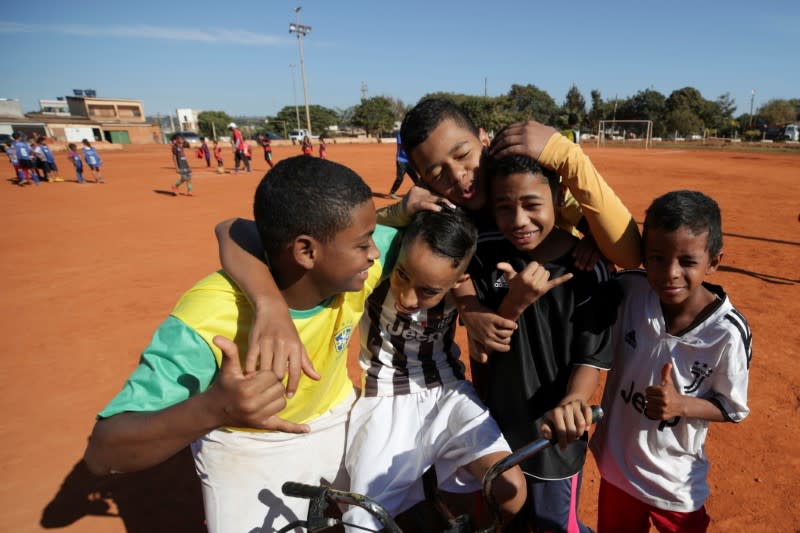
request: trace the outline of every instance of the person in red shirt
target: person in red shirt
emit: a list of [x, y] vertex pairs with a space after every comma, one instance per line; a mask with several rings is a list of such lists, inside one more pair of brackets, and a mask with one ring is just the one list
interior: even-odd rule
[[302, 142], [301, 150], [304, 155], [313, 155], [313, 146], [311, 140], [308, 136], [305, 136]]
[[327, 159], [327, 148], [325, 142], [324, 135], [320, 133], [319, 140], [319, 157], [322, 159]]
[[231, 131], [231, 143], [234, 150], [235, 162], [235, 172], [238, 173], [240, 165], [243, 160], [243, 154], [245, 142], [241, 132], [235, 123], [231, 123], [227, 126]]
[[271, 170], [274, 166], [272, 160], [272, 153], [271, 140], [268, 135], [261, 134], [258, 138], [259, 143], [262, 147], [264, 151], [264, 157]]

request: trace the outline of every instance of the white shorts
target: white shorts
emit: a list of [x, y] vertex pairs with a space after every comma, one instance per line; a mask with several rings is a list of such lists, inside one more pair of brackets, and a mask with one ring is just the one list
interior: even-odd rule
[[[453, 384], [407, 395], [384, 397], [360, 397], [352, 409], [345, 462], [350, 479], [350, 491], [367, 495], [382, 505], [393, 517], [425, 498], [421, 477], [428, 468], [435, 467], [440, 489], [460, 493], [480, 490], [480, 480], [475, 479], [463, 466], [493, 452], [511, 452], [498, 426], [478, 397], [471, 383], [460, 381]], [[379, 523], [365, 510], [352, 506], [344, 515], [345, 522], [376, 529]]]
[[207, 523], [209, 533], [257, 533], [274, 531], [297, 519], [306, 520], [309, 500], [283, 496], [281, 487], [285, 481], [293, 481], [315, 485], [322, 484], [346, 490], [348, 482], [343, 460], [349, 411], [355, 398], [354, 393], [341, 404], [309, 423], [311, 432], [304, 434], [248, 432], [218, 429], [195, 441], [192, 446], [196, 469], [201, 482]]

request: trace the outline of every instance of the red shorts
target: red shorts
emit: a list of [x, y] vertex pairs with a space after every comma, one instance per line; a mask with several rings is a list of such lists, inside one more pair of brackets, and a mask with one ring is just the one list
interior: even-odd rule
[[651, 520], [654, 527], [661, 533], [702, 533], [706, 532], [710, 522], [710, 518], [706, 511], [704, 506], [692, 512], [680, 512], [663, 510], [642, 502], [601, 478], [598, 508], [598, 533], [645, 533], [649, 531]]

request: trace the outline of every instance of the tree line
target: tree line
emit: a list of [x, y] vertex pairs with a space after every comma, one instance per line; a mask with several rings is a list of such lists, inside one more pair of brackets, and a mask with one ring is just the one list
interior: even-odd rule
[[[559, 104], [546, 92], [532, 84], [522, 85], [513, 84], [507, 94], [492, 97], [440, 92], [426, 94], [423, 98], [437, 97], [450, 99], [470, 114], [479, 126], [490, 132], [517, 121], [533, 119], [560, 129], [567, 127], [570, 115], [577, 117], [581, 130], [597, 133], [600, 120], [653, 120], [653, 136], [666, 138], [675, 135], [701, 134], [708, 136], [760, 139], [769, 127], [786, 125], [800, 120], [800, 98], [770, 100], [751, 115], [745, 112], [735, 116], [736, 102], [727, 92], [713, 100], [705, 99], [697, 88], [687, 87], [675, 90], [668, 96], [652, 89], [644, 89], [627, 98], [603, 98], [599, 90], [591, 90], [588, 104], [574, 83], [566, 93], [563, 103]], [[340, 129], [361, 128], [370, 136], [390, 136], [410, 106], [391, 96], [376, 96], [363, 99], [357, 105], [344, 109], [332, 109], [317, 105], [309, 106], [312, 132], [327, 132], [331, 125]], [[298, 112], [295, 106], [286, 106], [273, 117], [232, 117], [221, 111], [207, 111], [199, 114], [201, 134], [211, 137], [214, 130], [218, 136], [226, 131], [227, 123], [234, 121], [255, 133], [271, 132], [284, 137], [288, 131], [297, 127]], [[300, 114], [300, 127], [305, 128], [304, 108]]]

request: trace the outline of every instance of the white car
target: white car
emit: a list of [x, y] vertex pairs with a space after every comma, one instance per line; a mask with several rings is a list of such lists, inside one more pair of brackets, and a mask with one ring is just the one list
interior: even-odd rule
[[288, 138], [293, 141], [302, 142], [306, 136], [312, 137], [305, 129], [294, 129], [289, 132]]

